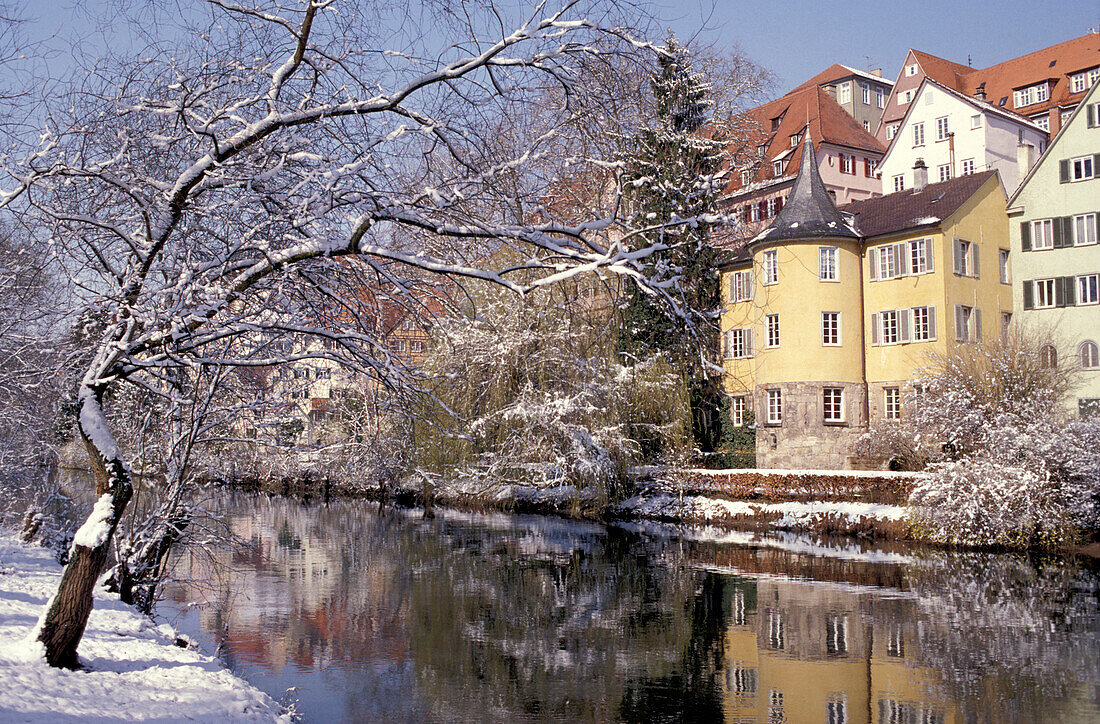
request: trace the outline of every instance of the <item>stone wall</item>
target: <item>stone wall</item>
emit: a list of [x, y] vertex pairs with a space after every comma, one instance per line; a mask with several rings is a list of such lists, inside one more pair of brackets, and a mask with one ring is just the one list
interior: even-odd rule
[[[756, 438], [757, 466], [761, 468], [804, 469], [850, 469], [858, 464], [853, 458], [856, 440], [867, 430], [866, 388], [862, 383], [842, 382], [794, 382], [775, 384], [757, 388], [754, 394], [757, 428]], [[823, 390], [827, 387], [843, 388], [844, 421], [840, 423], [825, 423], [824, 418]], [[771, 388], [782, 390], [783, 408], [782, 422], [778, 424], [767, 423], [768, 403], [768, 392]]]

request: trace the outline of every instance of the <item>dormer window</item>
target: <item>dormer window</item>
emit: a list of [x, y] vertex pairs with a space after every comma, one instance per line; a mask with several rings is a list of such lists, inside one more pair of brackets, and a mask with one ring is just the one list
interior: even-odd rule
[[781, 121], [781, 117], [771, 118], [771, 129], [773, 132], [777, 130], [779, 126]]
[[1071, 93], [1076, 93], [1083, 92], [1091, 87], [1100, 76], [1100, 67], [1085, 71], [1081, 71], [1072, 75], [1070, 79]]
[[752, 179], [751, 175], [751, 171], [745, 170], [741, 172], [741, 185], [745, 186], [749, 185]]
[[800, 139], [798, 134], [790, 136], [790, 147], [795, 148], [797, 147]]
[[773, 164], [773, 175], [776, 177], [781, 177], [783, 170], [783, 166], [781, 161], [774, 161]]
[[1030, 105], [1043, 102], [1049, 99], [1049, 88], [1048, 83], [1045, 82], [1014, 91], [1014, 107], [1018, 109]]

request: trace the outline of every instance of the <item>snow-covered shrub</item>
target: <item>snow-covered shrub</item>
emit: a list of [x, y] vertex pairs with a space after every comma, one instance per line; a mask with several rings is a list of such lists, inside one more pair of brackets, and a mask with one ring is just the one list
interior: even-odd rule
[[455, 315], [438, 323], [439, 336], [424, 365], [434, 380], [415, 428], [414, 464], [423, 470], [466, 477], [488, 483], [520, 483], [543, 487], [563, 485], [594, 489], [602, 500], [613, 497], [630, 464], [639, 459], [640, 446], [635, 438], [643, 438], [648, 446], [671, 456], [691, 444], [685, 384], [660, 357], [626, 367], [614, 361], [606, 328], [607, 316], [601, 310], [582, 307], [568, 289], [556, 288], [537, 296], [518, 297], [507, 293], [488, 293], [479, 303], [476, 315]]
[[921, 381], [923, 392], [907, 419], [897, 424], [893, 438], [873, 429], [882, 444], [894, 442], [894, 454], [903, 454], [905, 440], [918, 452], [913, 459], [930, 462], [930, 476], [913, 491], [910, 501], [914, 507], [915, 531], [934, 542], [974, 545], [1051, 546], [1068, 541], [1083, 531], [1100, 528], [1098, 509], [1100, 490], [1100, 419], [1072, 420], [1063, 401], [1072, 383], [1073, 370], [1043, 366], [1038, 349], [1049, 340], [1043, 335], [1019, 332], [1008, 339], [985, 345], [963, 347], [936, 362]]

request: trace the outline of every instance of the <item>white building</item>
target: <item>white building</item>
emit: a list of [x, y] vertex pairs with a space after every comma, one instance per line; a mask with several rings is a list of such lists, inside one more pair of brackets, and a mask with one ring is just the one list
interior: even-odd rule
[[1011, 242], [1011, 266], [1014, 318], [1025, 325], [1051, 333], [1054, 344], [1042, 350], [1044, 364], [1075, 367], [1080, 371], [1073, 401], [1081, 414], [1100, 413], [1100, 218], [1100, 92], [1096, 83], [1008, 202]]
[[914, 187], [914, 168], [920, 159], [927, 169], [927, 182], [932, 183], [987, 170], [999, 170], [1002, 181], [1010, 192], [1015, 189], [1022, 175], [1018, 171], [1022, 159], [1025, 166], [1045, 150], [1048, 134], [1033, 122], [1023, 117], [949, 88], [926, 77], [919, 86], [891, 145], [879, 165], [883, 193], [888, 194]]

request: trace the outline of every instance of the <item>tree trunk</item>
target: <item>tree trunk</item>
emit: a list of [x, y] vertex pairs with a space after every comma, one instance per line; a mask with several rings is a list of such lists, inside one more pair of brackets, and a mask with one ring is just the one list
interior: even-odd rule
[[130, 475], [110, 434], [100, 403], [100, 392], [82, 387], [79, 411], [79, 429], [89, 454], [97, 481], [98, 502], [88, 520], [78, 531], [58, 589], [39, 624], [37, 640], [44, 644], [46, 659], [51, 666], [70, 669], [79, 668], [77, 649], [92, 609], [94, 588], [107, 560], [108, 548], [122, 514], [132, 494]]

